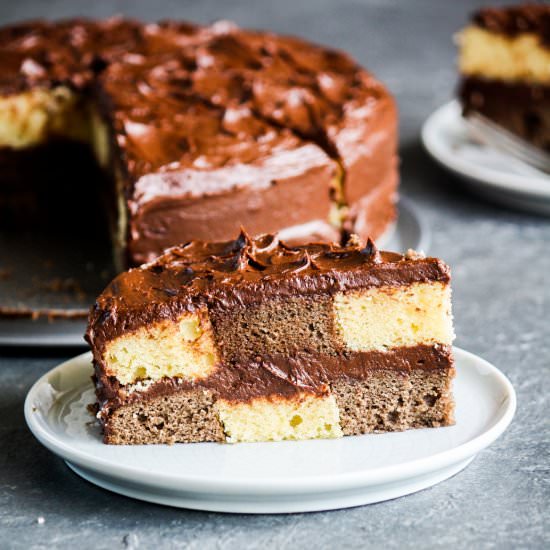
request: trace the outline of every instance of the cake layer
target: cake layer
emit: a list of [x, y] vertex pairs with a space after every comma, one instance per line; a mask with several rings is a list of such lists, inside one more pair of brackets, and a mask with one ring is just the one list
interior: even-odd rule
[[432, 283], [415, 283], [405, 286], [384, 286], [363, 290], [323, 295], [285, 297], [284, 301], [275, 299], [248, 306], [226, 308], [212, 307], [212, 317], [216, 342], [226, 360], [236, 360], [246, 357], [254, 357], [268, 349], [274, 354], [284, 354], [291, 355], [297, 352], [313, 352], [334, 355], [348, 351], [386, 350], [395, 347], [409, 347], [419, 344], [451, 344], [453, 337], [450, 307], [450, 289], [447, 284], [436, 282]]
[[461, 74], [470, 77], [478, 77], [509, 82], [520, 82], [534, 84], [550, 84], [550, 44], [542, 44], [538, 35], [527, 32], [512, 37], [495, 33], [475, 26], [470, 26], [462, 31], [459, 36], [460, 53], [459, 58], [459, 67]]
[[332, 389], [338, 406], [342, 431], [344, 435], [357, 435], [374, 432], [401, 431], [406, 429], [448, 426], [454, 424], [454, 404], [451, 387], [455, 369], [448, 369], [441, 371], [433, 371], [419, 369], [406, 374], [390, 370], [374, 371], [364, 380], [347, 380], [335, 382]]
[[144, 402], [136, 402], [117, 409], [104, 425], [104, 442], [111, 444], [152, 444], [184, 442], [225, 441], [225, 435], [221, 424], [214, 410], [214, 406], [211, 394], [203, 390], [195, 390], [156, 397]]
[[87, 118], [87, 107], [82, 98], [69, 88], [64, 86], [59, 86], [53, 89], [36, 88], [19, 94], [0, 98], [0, 147], [9, 147], [15, 149], [26, 148], [44, 144], [47, 140], [58, 138], [73, 139], [77, 141], [89, 141], [89, 130]]
[[[371, 242], [366, 248], [358, 242], [346, 248], [328, 245], [289, 247], [268, 236], [254, 242], [244, 234], [235, 241], [227, 243], [193, 243], [172, 250], [155, 262], [118, 276], [98, 300], [91, 315], [87, 336], [94, 349], [94, 357], [108, 375], [116, 377], [125, 385], [145, 377], [154, 380], [179, 373], [189, 379], [204, 378], [220, 361], [238, 361], [265, 355], [322, 352], [333, 356], [348, 351], [388, 350], [393, 347], [409, 347], [418, 344], [451, 344], [452, 336], [448, 267], [438, 260], [379, 253]], [[182, 334], [183, 326], [188, 332], [192, 325], [192, 337]]]
[[283, 397], [276, 395], [269, 398], [257, 398], [245, 403], [239, 402], [216, 401], [210, 392], [200, 389], [191, 389], [168, 394], [153, 395], [146, 399], [128, 402], [116, 409], [104, 419], [104, 441], [111, 444], [139, 444], [214, 441], [240, 442], [329, 437], [387, 431], [399, 431], [412, 428], [435, 427], [451, 425], [454, 421], [454, 407], [451, 391], [454, 368], [436, 370], [420, 369], [409, 372], [396, 370], [370, 370], [360, 379], [342, 378], [334, 383], [328, 393], [320, 396], [302, 392]]
[[459, 95], [465, 113], [478, 112], [497, 123], [504, 128], [543, 149], [550, 151], [550, 85], [541, 85], [492, 81], [480, 78], [464, 78], [460, 86]]
[[[244, 232], [234, 241], [218, 243], [193, 242], [181, 247], [174, 247], [159, 259], [140, 268], [131, 270], [118, 276], [98, 299], [91, 312], [87, 337], [94, 350], [96, 361], [103, 362], [105, 351], [109, 343], [140, 328], [166, 319], [177, 320], [182, 313], [195, 311], [198, 307], [206, 307], [211, 317], [218, 345], [220, 337], [215, 325], [228, 320], [235, 327], [233, 344], [223, 343], [226, 353], [232, 354], [231, 349], [247, 350], [245, 336], [238, 336], [246, 333], [245, 318], [239, 320], [240, 313], [268, 306], [271, 300], [298, 298], [313, 300], [359, 290], [406, 286], [416, 283], [449, 283], [449, 268], [439, 259], [378, 252], [372, 242], [364, 244], [354, 239], [346, 248], [335, 245], [317, 244], [291, 247], [267, 235], [252, 241]], [[293, 324], [308, 313], [300, 311]], [[329, 307], [328, 318], [334, 314]], [[261, 323], [262, 313], [255, 322]], [[250, 347], [250, 353], [257, 351]], [[266, 329], [258, 326], [259, 331]]]
[[325, 395], [329, 384], [340, 379], [364, 380], [374, 371], [394, 371], [406, 374], [416, 369], [437, 371], [453, 368], [453, 363], [451, 346], [439, 345], [418, 345], [407, 348], [395, 348], [387, 351], [347, 352], [336, 355], [317, 353], [300, 353], [290, 356], [265, 354], [256, 358], [221, 363], [206, 376], [199, 377], [167, 376], [157, 380], [147, 379], [128, 384], [124, 384], [95, 362], [95, 377], [101, 417], [106, 417], [121, 406], [145, 399], [198, 389], [206, 390], [226, 401], [246, 403], [258, 398], [267, 398], [271, 396], [291, 397], [297, 393]]
[[249, 402], [237, 403], [230, 401], [219, 400], [216, 404], [217, 414], [226, 436], [226, 441], [230, 443], [325, 438], [337, 438], [343, 435], [339, 420], [339, 411], [334, 396], [329, 394], [325, 396], [305, 393], [298, 393], [290, 397], [282, 398], [278, 396], [264, 397], [257, 398]]
[[417, 344], [429, 345], [438, 343], [451, 345], [454, 336], [452, 326], [450, 288], [445, 282], [421, 283], [417, 282], [403, 287], [382, 287], [336, 294], [334, 298], [335, 324], [346, 349], [355, 351], [386, 350], [396, 347], [411, 347]]
[[106, 351], [105, 362], [105, 372], [110, 376], [115, 376], [121, 384], [129, 384], [143, 379], [158, 380], [164, 377], [178, 376], [187, 379], [195, 380], [207, 377], [216, 367], [219, 362], [217, 351], [214, 344], [211, 326], [207, 313], [202, 311], [182, 315], [176, 323], [170, 320], [161, 321], [150, 327], [142, 327], [127, 337], [122, 337], [110, 343]]

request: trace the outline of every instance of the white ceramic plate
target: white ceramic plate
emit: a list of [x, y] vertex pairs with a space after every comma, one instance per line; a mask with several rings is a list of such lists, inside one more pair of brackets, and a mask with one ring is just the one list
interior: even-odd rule
[[316, 511], [356, 506], [398, 497], [429, 487], [453, 475], [465, 467], [479, 451], [491, 444], [508, 426], [515, 412], [516, 400], [513, 388], [505, 376], [493, 366], [475, 355], [455, 348], [457, 372], [454, 389], [457, 405], [455, 427], [414, 430], [408, 432], [347, 437], [337, 440], [244, 444], [235, 445], [212, 443], [147, 446], [110, 446], [102, 444], [99, 431], [86, 410], [86, 405], [93, 401], [91, 355], [86, 353], [58, 366], [38, 380], [29, 392], [25, 404], [25, 417], [31, 430], [41, 443], [64, 459], [74, 471], [89, 481], [106, 489], [139, 499], [167, 505], [203, 510], [250, 513], [278, 513]]
[[[86, 346], [83, 336], [86, 329], [86, 319], [53, 319], [41, 318], [34, 320], [30, 318], [0, 318], [0, 346], [37, 346], [41, 347], [64, 346], [75, 346], [82, 347]], [[405, 252], [410, 248], [420, 251], [427, 252], [430, 244], [430, 232], [414, 207], [409, 200], [402, 197], [398, 205], [399, 213], [398, 221], [376, 241], [378, 246], [383, 249], [401, 252]]]
[[431, 235], [429, 229], [412, 202], [406, 198], [401, 197], [398, 204], [398, 219], [386, 232], [377, 239], [376, 244], [381, 249], [405, 253], [409, 248], [427, 253], [431, 243]]
[[424, 123], [421, 136], [424, 145], [429, 154], [441, 165], [457, 175], [476, 192], [498, 202], [514, 207], [545, 214], [550, 214], [550, 176], [526, 164], [488, 146], [483, 145], [473, 140], [470, 136], [466, 121], [462, 118], [459, 102], [453, 101], [436, 110]]

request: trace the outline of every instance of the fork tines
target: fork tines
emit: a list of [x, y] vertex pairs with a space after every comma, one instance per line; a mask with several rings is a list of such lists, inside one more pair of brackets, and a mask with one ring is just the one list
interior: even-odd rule
[[478, 113], [469, 113], [465, 118], [472, 133], [477, 139], [484, 143], [510, 155], [546, 173], [550, 173], [550, 155], [534, 146]]

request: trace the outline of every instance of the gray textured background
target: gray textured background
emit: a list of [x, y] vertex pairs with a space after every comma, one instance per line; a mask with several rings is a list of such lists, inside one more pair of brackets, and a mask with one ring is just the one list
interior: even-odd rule
[[[508, 432], [483, 453], [465, 471], [438, 486], [401, 499], [342, 511], [281, 516], [251, 516], [193, 512], [141, 503], [96, 488], [71, 473], [60, 460], [41, 447], [26, 428], [23, 417], [23, 398], [36, 377], [73, 354], [75, 350], [37, 351], [0, 349], [0, 548], [171, 548], [255, 548], [259, 547], [380, 548], [430, 547], [475, 548], [550, 548], [549, 515], [549, 491], [550, 220], [495, 207], [467, 194], [451, 177], [432, 164], [420, 146], [418, 136], [421, 123], [430, 112], [451, 97], [455, 85], [454, 48], [450, 38], [478, 3], [467, 1], [301, 1], [294, 0], [193, 2], [161, 0], [104, 2], [89, 0], [26, 1], [6, 0], [0, 3], [1, 23], [39, 16], [57, 17], [81, 14], [96, 16], [124, 13], [148, 19], [176, 17], [206, 22], [221, 18], [232, 19], [240, 24], [296, 34], [348, 50], [386, 82], [397, 97], [401, 113], [402, 193], [416, 202], [434, 232], [431, 253], [445, 258], [453, 268], [457, 344], [490, 360], [510, 377], [518, 393], [518, 413]], [[38, 515], [46, 518], [43, 526], [37, 523]]]

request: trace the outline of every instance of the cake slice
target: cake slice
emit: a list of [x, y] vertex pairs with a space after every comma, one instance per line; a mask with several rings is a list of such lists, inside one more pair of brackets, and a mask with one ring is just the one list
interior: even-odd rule
[[471, 22], [459, 35], [459, 66], [462, 78], [459, 93], [465, 115], [477, 112], [543, 150], [550, 151], [550, 4], [525, 4], [520, 6], [481, 9], [473, 15]]
[[452, 380], [454, 376], [449, 268], [440, 260], [411, 253], [404, 255], [378, 251], [370, 240], [366, 245], [354, 236], [346, 246], [319, 244], [290, 247], [269, 234], [253, 240], [243, 233], [234, 241], [219, 243], [192, 242], [173, 248], [153, 262], [120, 274], [99, 297], [92, 308], [86, 337], [93, 351], [98, 418], [102, 424], [105, 444], [139, 444], [214, 441], [236, 442], [339, 437], [349, 435], [451, 425], [453, 421]]

